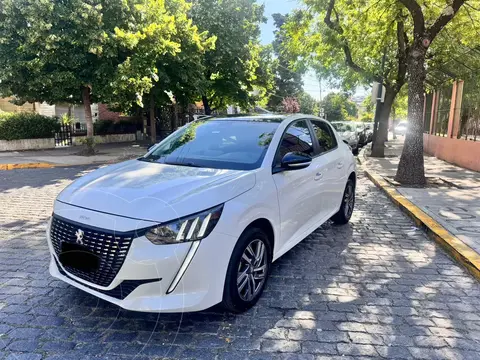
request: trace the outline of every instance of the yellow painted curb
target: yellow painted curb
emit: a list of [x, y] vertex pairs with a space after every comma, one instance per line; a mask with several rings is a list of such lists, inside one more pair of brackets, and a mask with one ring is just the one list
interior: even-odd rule
[[23, 169], [44, 168], [51, 168], [55, 167], [55, 165], [47, 163], [22, 163], [18, 164], [0, 164], [0, 170], [6, 170]]
[[389, 197], [392, 202], [396, 204], [399, 208], [415, 221], [417, 225], [425, 229], [428, 235], [432, 238], [450, 254], [456, 261], [462, 265], [476, 278], [480, 281], [480, 255], [452, 234], [432, 218], [411, 202], [401, 194], [391, 185], [380, 176], [375, 173], [365, 169], [366, 176]]

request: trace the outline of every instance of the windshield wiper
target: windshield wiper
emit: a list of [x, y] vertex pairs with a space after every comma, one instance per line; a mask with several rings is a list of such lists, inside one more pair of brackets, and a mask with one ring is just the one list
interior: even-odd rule
[[185, 166], [190, 167], [201, 168], [202, 166], [194, 164], [195, 163], [189, 162], [184, 162], [186, 163], [180, 162], [166, 162], [164, 163], [168, 165]]

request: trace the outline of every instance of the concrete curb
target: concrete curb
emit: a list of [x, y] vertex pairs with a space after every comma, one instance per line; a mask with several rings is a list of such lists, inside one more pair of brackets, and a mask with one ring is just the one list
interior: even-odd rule
[[53, 164], [47, 163], [21, 163], [19, 164], [0, 164], [0, 171], [12, 170], [19, 169], [25, 169], [44, 168], [52, 168], [58, 166]]
[[480, 255], [452, 234], [441, 225], [402, 195], [391, 185], [379, 175], [372, 171], [368, 170], [365, 165], [365, 173], [368, 178], [389, 197], [390, 200], [412, 219], [417, 225], [425, 230], [429, 236], [434, 240], [449, 254], [459, 263], [465, 267], [476, 279], [480, 280]]

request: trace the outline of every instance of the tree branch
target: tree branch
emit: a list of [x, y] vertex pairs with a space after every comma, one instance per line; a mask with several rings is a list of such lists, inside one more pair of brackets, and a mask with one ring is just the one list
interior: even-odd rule
[[413, 19], [414, 25], [414, 30], [415, 34], [421, 35], [422, 37], [425, 31], [425, 21], [423, 13], [421, 8], [419, 4], [414, 0], [399, 0], [408, 10], [410, 13]]
[[466, 0], [453, 0], [452, 4], [445, 7], [440, 16], [436, 20], [432, 26], [428, 30], [429, 35], [432, 42], [436, 36], [448, 23], [454, 17]]
[[[343, 36], [344, 32], [339, 23], [339, 17], [338, 13], [334, 10], [335, 0], [330, 0], [328, 6], [324, 21], [328, 28], [336, 32], [340, 37], [342, 49], [344, 53], [345, 59], [346, 64], [353, 70], [361, 74], [369, 80], [374, 80], [381, 83], [380, 77], [374, 75], [368, 72], [354, 61], [352, 55], [351, 50], [347, 41]], [[336, 21], [332, 21], [332, 12], [334, 12], [336, 17]]]

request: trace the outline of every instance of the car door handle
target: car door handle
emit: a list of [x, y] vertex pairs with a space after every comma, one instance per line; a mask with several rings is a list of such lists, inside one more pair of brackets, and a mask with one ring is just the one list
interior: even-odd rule
[[321, 172], [317, 172], [314, 179], [316, 181], [321, 180], [323, 178], [323, 174]]
[[338, 170], [339, 169], [343, 168], [344, 164], [343, 162], [338, 162], [337, 165]]

